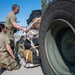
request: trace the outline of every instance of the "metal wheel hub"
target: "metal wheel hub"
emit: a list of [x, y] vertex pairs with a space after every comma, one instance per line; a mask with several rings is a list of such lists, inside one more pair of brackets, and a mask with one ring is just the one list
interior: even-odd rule
[[[63, 35], [62, 42], [61, 41], [61, 46], [62, 50], [61, 48], [62, 51], [61, 51], [64, 58], [71, 64], [75, 64], [75, 37], [73, 33], [68, 34], [70, 33], [66, 33], [66, 35]], [[69, 32], [70, 32], [70, 31], [69, 30]]]
[[[45, 49], [48, 62], [50, 66], [55, 73], [57, 75], [73, 75], [73, 74], [75, 71], [75, 66], [71, 64], [73, 64], [75, 64], [75, 37], [73, 33], [74, 32], [70, 32], [70, 35], [69, 32], [67, 33], [66, 34], [59, 31], [60, 30], [65, 27], [66, 28], [67, 27], [73, 30], [74, 30], [71, 24], [65, 20], [61, 19], [56, 19], [58, 20], [53, 21], [51, 25], [53, 27], [50, 27], [50, 30], [49, 28], [45, 38]], [[61, 34], [63, 35], [58, 35], [60, 34], [56, 31], [54, 30], [58, 30]], [[68, 61], [66, 64], [66, 59]], [[58, 38], [55, 37], [58, 36]], [[70, 65], [69, 62], [71, 63]], [[64, 56], [64, 60], [63, 58]], [[61, 26], [63, 27], [60, 27]]]

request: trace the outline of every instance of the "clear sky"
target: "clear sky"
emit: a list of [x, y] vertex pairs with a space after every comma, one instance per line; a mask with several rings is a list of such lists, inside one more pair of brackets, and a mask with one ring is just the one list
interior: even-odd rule
[[36, 10], [41, 9], [41, 0], [0, 0], [0, 21], [5, 21], [6, 17], [9, 12], [11, 12], [12, 6], [14, 4], [18, 4], [20, 7], [20, 12], [15, 16], [17, 16], [17, 20], [20, 21], [19, 25], [22, 26], [27, 26], [26, 20], [28, 19], [30, 14], [32, 11], [32, 10]]

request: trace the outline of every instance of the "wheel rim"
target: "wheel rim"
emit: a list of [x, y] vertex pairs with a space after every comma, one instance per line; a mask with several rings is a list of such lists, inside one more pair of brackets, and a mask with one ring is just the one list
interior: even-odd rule
[[[52, 31], [53, 26], [58, 25], [57, 27], [59, 27], [58, 31], [60, 29], [69, 27], [69, 28], [72, 28], [72, 27], [70, 27], [72, 25], [67, 22], [67, 21], [64, 20], [60, 20], [61, 19], [53, 21], [52, 24], [50, 26], [52, 26], [48, 31], [45, 38], [45, 50], [46, 50], [46, 54], [49, 64], [52, 69], [55, 72], [55, 74], [57, 74], [57, 75], [72, 75], [75, 70], [75, 66], [71, 65], [69, 63], [66, 63], [66, 61], [65, 60], [64, 61], [62, 56], [61, 53], [59, 51], [57, 44], [56, 43], [54, 36], [56, 37], [56, 34], [58, 34], [55, 32], [55, 34], [53, 34], [54, 33], [54, 31]], [[61, 25], [61, 27], [59, 27], [59, 24]], [[63, 44], [61, 43], [61, 47]], [[63, 25], [63, 24], [65, 24]], [[53, 36], [53, 35], [55, 35]], [[63, 49], [62, 49], [63, 50]], [[68, 66], [69, 65], [69, 66]]]
[[[62, 51], [61, 52], [66, 61], [70, 63], [69, 64], [75, 65], [75, 38], [74, 33], [70, 30], [68, 30], [65, 35], [63, 35], [61, 42], [61, 47]], [[68, 34], [70, 35], [67, 35]]]

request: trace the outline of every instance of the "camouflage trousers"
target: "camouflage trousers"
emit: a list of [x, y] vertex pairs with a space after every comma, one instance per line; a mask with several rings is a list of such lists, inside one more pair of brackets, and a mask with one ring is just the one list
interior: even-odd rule
[[14, 59], [10, 56], [8, 52], [0, 52], [0, 64], [5, 64], [6, 65], [6, 69], [11, 70], [16, 70], [20, 68], [20, 64]]
[[[13, 50], [14, 50], [15, 46], [14, 39], [14, 33], [12, 28], [8, 29], [7, 29], [6, 33], [8, 36], [10, 40], [10, 45], [12, 49]], [[14, 52], [15, 51], [13, 51], [13, 52]]]

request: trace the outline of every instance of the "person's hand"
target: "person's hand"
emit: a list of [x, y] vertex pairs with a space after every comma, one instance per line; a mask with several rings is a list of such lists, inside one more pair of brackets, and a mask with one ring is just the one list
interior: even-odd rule
[[14, 60], [15, 58], [15, 56], [11, 56], [13, 57]]
[[22, 29], [24, 30], [22, 31], [27, 32], [27, 29], [25, 28]]

